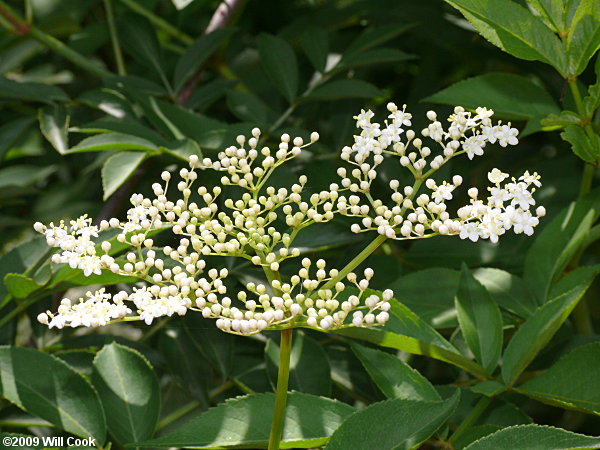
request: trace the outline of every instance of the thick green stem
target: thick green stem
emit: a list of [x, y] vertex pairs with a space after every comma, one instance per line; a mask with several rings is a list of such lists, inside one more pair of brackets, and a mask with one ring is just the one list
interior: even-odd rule
[[455, 443], [458, 438], [469, 428], [472, 426], [485, 410], [489, 406], [493, 399], [493, 397], [482, 397], [459, 426], [448, 440], [449, 443]]
[[280, 351], [279, 366], [276, 393], [276, 398], [271, 430], [268, 447], [269, 450], [278, 450], [280, 447], [285, 416], [287, 399], [287, 393], [289, 377], [290, 363], [290, 357], [292, 345], [292, 329], [285, 329], [281, 331]]
[[121, 0], [122, 3], [132, 10], [145, 17], [152, 23], [166, 33], [176, 38], [186, 45], [190, 45], [194, 40], [192, 37], [181, 31], [151, 11], [142, 6], [136, 0]]
[[104, 4], [106, 12], [107, 20], [109, 31], [111, 38], [117, 69], [118, 74], [122, 76], [126, 74], [126, 70], [123, 57], [120, 46], [118, 34], [115, 23], [111, 0], [104, 0]]

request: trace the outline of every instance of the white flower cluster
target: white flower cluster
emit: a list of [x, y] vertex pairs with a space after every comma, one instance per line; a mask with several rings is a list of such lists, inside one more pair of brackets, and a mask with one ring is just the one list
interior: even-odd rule
[[[371, 120], [374, 116], [372, 111], [362, 111], [356, 118], [356, 125], [361, 131], [353, 145], [342, 150], [342, 159], [355, 166], [350, 172], [344, 166], [338, 169], [342, 186], [353, 193], [348, 196], [340, 195], [336, 206], [341, 214], [362, 219], [350, 228], [356, 233], [374, 230], [388, 238], [398, 240], [422, 238], [437, 235], [464, 235], [464, 230], [476, 228], [483, 230], [478, 236], [496, 242], [499, 231], [490, 226], [490, 232], [485, 231], [488, 217], [476, 224], [474, 219], [451, 218], [445, 202], [452, 199], [454, 190], [462, 184], [462, 177], [457, 175], [439, 184], [430, 176], [453, 157], [465, 153], [471, 159], [482, 154], [487, 143], [498, 143], [502, 146], [516, 145], [518, 131], [509, 125], [492, 124], [491, 119], [494, 111], [479, 107], [474, 114], [456, 106], [453, 114], [448, 118], [449, 126], [445, 130], [434, 111], [428, 111], [427, 118], [432, 122], [420, 132], [423, 137], [429, 138], [440, 147], [438, 155], [429, 159], [433, 152], [412, 130], [404, 128], [411, 125], [412, 115], [406, 112], [406, 104], [401, 110], [393, 103], [389, 103], [386, 109], [390, 112], [384, 126]], [[416, 182], [411, 186], [402, 186], [398, 178], [388, 181], [392, 192], [389, 203], [374, 198], [371, 191], [371, 185], [378, 175], [377, 168], [383, 162], [385, 154], [397, 157], [401, 166], [408, 168]], [[522, 220], [527, 222], [527, 233], [538, 223], [528, 219], [527, 213], [518, 212], [514, 219], [518, 222], [513, 231], [520, 232]], [[423, 182], [431, 192], [417, 195]], [[525, 194], [516, 191], [517, 187], [512, 187], [512, 194], [518, 198]]]
[[[137, 277], [142, 283], [130, 292], [122, 291], [112, 295], [102, 290], [74, 302], [64, 298], [56, 314], [42, 313], [37, 319], [51, 327], [101, 326], [119, 320], [141, 320], [150, 325], [158, 317], [186, 314], [193, 309], [215, 320], [217, 327], [226, 332], [247, 335], [270, 329], [304, 326], [324, 330], [385, 324], [389, 318], [391, 291], [387, 290], [380, 296], [366, 293], [374, 271], [367, 268], [359, 281], [352, 267], [326, 270], [326, 261], [304, 258], [297, 274], [283, 281], [279, 267], [288, 259], [300, 256], [300, 250], [292, 246], [299, 232], [311, 225], [330, 221], [338, 214], [359, 218], [360, 222], [352, 225], [352, 232], [372, 230], [390, 239], [410, 239], [452, 234], [473, 240], [490, 238], [493, 242], [507, 230], [531, 234], [544, 210], [539, 207], [534, 217], [529, 209], [535, 202], [531, 195], [539, 185], [539, 176], [526, 174], [519, 179], [500, 187], [506, 175], [496, 170], [489, 173], [493, 184], [486, 205], [477, 199], [477, 192], [471, 189], [472, 202], [459, 210], [457, 218], [451, 218], [445, 202], [452, 199], [454, 190], [463, 183], [458, 174], [449, 181], [437, 182], [429, 176], [453, 157], [465, 152], [469, 158], [482, 154], [486, 144], [497, 142], [502, 146], [517, 144], [517, 131], [508, 125], [491, 124], [492, 111], [479, 107], [474, 115], [458, 106], [449, 118], [450, 126], [445, 131], [433, 111], [427, 114], [431, 124], [420, 133], [442, 146], [437, 157], [410, 128], [412, 115], [391, 103], [385, 127], [371, 121], [374, 113], [364, 110], [356, 118], [360, 134], [353, 145], [342, 150], [341, 158], [354, 168], [338, 168], [341, 184], [332, 183], [327, 190], [306, 194], [307, 177], [301, 174], [292, 186], [276, 188], [266, 184], [276, 168], [298, 156], [303, 148], [318, 140], [318, 134], [313, 132], [307, 145], [302, 138], [283, 134], [276, 150], [259, 145], [260, 129], [254, 128], [249, 139], [238, 135], [237, 144], [219, 153], [216, 161], [189, 156], [189, 168], [181, 168], [176, 186], [181, 198], [171, 200], [166, 196], [173, 176], [166, 170], [161, 175], [162, 182], [151, 185], [155, 197], [133, 194], [125, 222], [114, 217], [95, 226], [86, 215], [72, 223], [46, 226], [36, 222], [34, 229], [45, 235], [49, 246], [61, 248], [51, 259], [56, 263], [67, 263], [87, 276], [109, 270], [116, 274]], [[233, 298], [228, 297], [224, 279], [229, 275], [226, 269], [207, 268], [205, 258], [211, 256], [243, 257], [264, 271], [268, 284], [249, 284]], [[397, 179], [390, 180], [391, 198], [385, 202], [373, 197], [371, 189], [385, 155], [396, 157], [414, 176], [415, 184], [402, 187]], [[242, 188], [242, 194], [233, 198], [222, 198], [223, 188], [194, 187], [200, 169], [212, 169], [223, 173], [221, 185]], [[168, 229], [175, 235], [173, 246], [156, 247], [152, 235]], [[119, 229], [116, 239], [126, 250], [110, 241], [94, 242], [100, 231]], [[344, 279], [359, 291], [349, 296]], [[424, 183], [430, 193], [418, 193]]]
[[533, 235], [535, 227], [539, 224], [539, 218], [546, 214], [544, 206], [538, 206], [534, 216], [529, 209], [536, 204], [532, 194], [537, 188], [541, 186], [540, 177], [537, 173], [530, 174], [527, 172], [516, 181], [514, 177], [510, 182], [501, 187], [501, 183], [510, 176], [494, 168], [488, 175], [489, 181], [493, 183], [495, 187], [489, 187], [490, 196], [487, 197], [487, 204], [478, 199], [478, 190], [472, 187], [468, 193], [471, 198], [471, 204], [458, 209], [458, 215], [460, 219], [460, 238], [469, 239], [475, 242], [480, 238], [487, 239], [495, 243], [502, 234], [511, 229], [517, 234]]

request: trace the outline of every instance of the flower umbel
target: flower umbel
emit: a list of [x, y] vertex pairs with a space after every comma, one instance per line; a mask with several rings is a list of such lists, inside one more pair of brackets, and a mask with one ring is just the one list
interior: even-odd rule
[[[162, 172], [162, 183], [152, 184], [153, 199], [134, 193], [125, 222], [114, 217], [95, 226], [87, 215], [67, 224], [34, 225], [35, 230], [45, 235], [48, 245], [60, 249], [52, 258], [53, 263], [66, 263], [88, 276], [108, 270], [116, 274], [136, 277], [141, 281], [134, 289], [111, 294], [102, 289], [74, 302], [64, 298], [56, 313], [41, 313], [37, 320], [51, 327], [102, 326], [115, 321], [139, 319], [150, 325], [156, 318], [198, 311], [205, 317], [215, 319], [217, 328], [230, 333], [248, 335], [271, 329], [306, 327], [327, 331], [348, 327], [384, 325], [388, 320], [393, 291], [369, 291], [373, 270], [367, 267], [360, 275], [347, 269], [328, 268], [325, 260], [305, 258], [293, 244], [298, 234], [307, 227], [333, 220], [337, 214], [360, 219], [350, 227], [354, 233], [372, 231], [394, 240], [425, 238], [437, 235], [457, 235], [468, 240], [489, 239], [494, 242], [508, 230], [529, 235], [546, 211], [539, 206], [534, 215], [530, 210], [536, 203], [532, 195], [540, 185], [538, 173], [528, 173], [501, 186], [508, 175], [495, 168], [487, 175], [492, 184], [485, 204], [474, 187], [469, 190], [470, 204], [459, 208], [456, 217], [452, 217], [446, 206], [463, 182], [459, 174], [446, 181], [435, 181], [431, 175], [452, 158], [465, 152], [470, 159], [483, 154], [487, 144], [516, 145], [517, 129], [490, 122], [493, 111], [478, 107], [475, 114], [456, 107], [446, 130], [431, 110], [426, 116], [431, 122], [420, 134], [434, 142], [434, 150], [424, 144], [411, 128], [412, 115], [390, 102], [384, 126], [373, 121], [373, 111], [363, 111], [354, 118], [360, 131], [351, 147], [342, 148], [341, 159], [352, 167], [339, 167], [340, 184], [331, 183], [328, 189], [307, 194], [307, 177], [301, 174], [288, 188], [268, 185], [269, 178], [279, 166], [297, 157], [304, 148], [318, 140], [318, 134], [313, 132], [308, 143], [284, 134], [275, 150], [259, 144], [261, 130], [254, 128], [249, 138], [238, 136], [236, 145], [226, 148], [215, 161], [191, 155], [188, 168], [181, 168], [176, 186], [181, 195], [174, 202], [166, 197], [173, 174]], [[245, 288], [228, 295], [226, 268], [207, 268], [207, 258], [213, 256], [242, 257], [265, 272], [265, 283], [245, 283]], [[384, 200], [376, 198], [373, 186], [385, 156], [394, 158], [413, 175], [414, 184], [403, 187], [398, 179], [389, 180], [390, 196]], [[221, 186], [236, 186], [243, 191], [239, 196], [224, 199], [222, 187], [194, 186], [201, 168], [222, 172]], [[170, 229], [175, 236], [175, 246], [156, 247], [152, 235]], [[96, 243], [93, 239], [110, 229], [117, 230], [118, 249], [109, 239]], [[279, 269], [293, 260], [301, 267], [286, 277]], [[119, 256], [122, 245], [130, 250]], [[418, 194], [424, 183], [428, 192]]]

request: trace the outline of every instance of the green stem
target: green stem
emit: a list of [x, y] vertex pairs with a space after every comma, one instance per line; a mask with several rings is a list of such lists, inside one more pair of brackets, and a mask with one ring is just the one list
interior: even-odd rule
[[190, 45], [194, 40], [192, 37], [176, 28], [153, 12], [147, 9], [134, 0], [121, 0], [122, 3], [132, 10], [145, 17], [152, 23], [165, 32], [179, 40], [186, 45]]
[[279, 366], [276, 393], [275, 407], [274, 412], [268, 447], [269, 450], [278, 450], [280, 447], [280, 443], [282, 436], [286, 407], [290, 365], [290, 357], [292, 345], [292, 329], [281, 330], [280, 353]]
[[200, 402], [194, 400], [190, 402], [178, 409], [174, 411], [159, 421], [156, 427], [156, 432], [164, 428], [188, 414], [200, 406]]
[[111, 0], [104, 0], [104, 4], [106, 12], [107, 20], [109, 31], [111, 38], [115, 60], [117, 66], [117, 70], [118, 74], [122, 76], [126, 75], [126, 70], [122, 53], [119, 41], [118, 33], [116, 28], [115, 23]]
[[493, 399], [493, 397], [482, 397], [459, 426], [448, 440], [449, 443], [455, 443], [458, 438], [469, 428], [472, 426], [485, 410], [489, 406]]
[[112, 76], [113, 74], [95, 63], [91, 62], [88, 58], [73, 50], [52, 36], [45, 33], [34, 26], [24, 23], [23, 19], [10, 8], [4, 1], [0, 1], [0, 13], [6, 20], [0, 21], [0, 25], [10, 32], [18, 34], [29, 35], [44, 45], [79, 67], [96, 76], [103, 78]]
[[[577, 330], [583, 335], [589, 336], [594, 335], [594, 330], [586, 297], [584, 296], [576, 306], [572, 313], [572, 317]], [[579, 196], [582, 197], [590, 191], [593, 183], [593, 178], [595, 174], [596, 168], [590, 164], [585, 163], [580, 186]], [[586, 115], [576, 78], [573, 77], [568, 79], [569, 84], [578, 112], [582, 116]], [[582, 246], [573, 259], [570, 266], [574, 267], [578, 265], [580, 258], [586, 246]], [[589, 137], [593, 137], [594, 132], [589, 124], [586, 124], [584, 128]]]

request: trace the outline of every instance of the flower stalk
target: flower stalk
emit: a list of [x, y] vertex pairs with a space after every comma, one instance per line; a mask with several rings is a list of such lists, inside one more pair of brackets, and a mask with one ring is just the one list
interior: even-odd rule
[[286, 410], [290, 365], [290, 359], [292, 344], [293, 328], [281, 330], [280, 337], [279, 365], [276, 392], [276, 396], [275, 405], [271, 429], [268, 447], [269, 450], [279, 450], [281, 441]]

